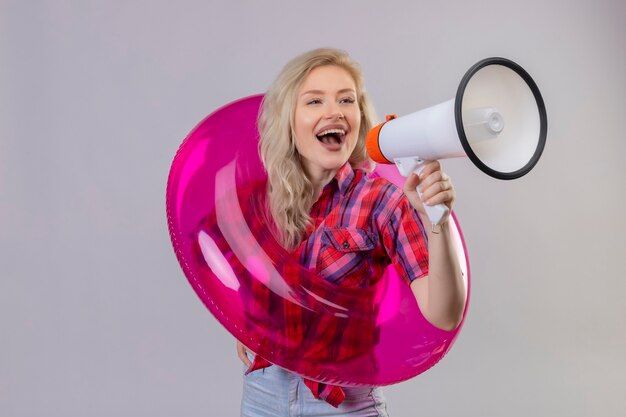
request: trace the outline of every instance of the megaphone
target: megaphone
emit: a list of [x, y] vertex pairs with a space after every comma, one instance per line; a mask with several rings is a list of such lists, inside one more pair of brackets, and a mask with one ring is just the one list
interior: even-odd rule
[[[405, 178], [413, 172], [419, 173], [427, 161], [466, 156], [481, 170], [492, 177], [505, 180], [516, 179], [528, 173], [537, 164], [545, 145], [547, 130], [547, 118], [544, 102], [537, 86], [529, 74], [519, 64], [504, 58], [494, 57], [481, 60], [470, 68], [462, 78], [455, 97], [445, 102], [401, 117], [387, 116], [387, 121], [375, 127], [368, 133], [366, 143], [368, 152], [375, 163], [394, 164]], [[431, 222], [436, 226], [448, 211], [446, 205], [424, 206]]]

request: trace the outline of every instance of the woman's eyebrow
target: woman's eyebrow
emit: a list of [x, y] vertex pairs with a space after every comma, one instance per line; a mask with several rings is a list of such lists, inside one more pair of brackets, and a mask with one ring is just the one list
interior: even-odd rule
[[[301, 94], [303, 96], [309, 94], [321, 95], [325, 94], [325, 91], [321, 90], [309, 90]], [[350, 88], [345, 88], [340, 90], [336, 93], [343, 94], [341, 93], [351, 92], [356, 94], [356, 92], [354, 89]]]

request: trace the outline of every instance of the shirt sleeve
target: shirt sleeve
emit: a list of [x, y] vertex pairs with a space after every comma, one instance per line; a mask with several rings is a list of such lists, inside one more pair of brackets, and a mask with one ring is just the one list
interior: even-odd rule
[[396, 208], [390, 212], [389, 216], [383, 223], [380, 228], [383, 244], [390, 259], [400, 276], [410, 284], [413, 280], [428, 275], [428, 250], [427, 235], [423, 225], [416, 211], [411, 205], [403, 193], [397, 200]]

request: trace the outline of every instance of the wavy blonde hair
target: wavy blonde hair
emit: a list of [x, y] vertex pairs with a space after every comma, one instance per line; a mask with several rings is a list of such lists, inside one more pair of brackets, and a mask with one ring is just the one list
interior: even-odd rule
[[315, 199], [313, 185], [305, 173], [300, 156], [295, 145], [294, 121], [297, 93], [303, 81], [313, 69], [322, 66], [333, 65], [345, 69], [354, 80], [357, 92], [357, 100], [361, 113], [361, 120], [359, 134], [356, 146], [349, 159], [350, 166], [370, 171], [375, 165], [368, 155], [365, 146], [365, 137], [376, 121], [373, 107], [365, 90], [363, 76], [357, 63], [351, 59], [347, 53], [341, 50], [321, 47], [298, 56], [286, 64], [266, 93], [261, 108], [258, 121], [260, 136], [259, 151], [268, 176], [268, 210], [274, 221], [275, 228], [274, 233], [281, 244], [288, 249], [293, 249], [301, 242], [303, 233], [312, 221], [308, 213]]

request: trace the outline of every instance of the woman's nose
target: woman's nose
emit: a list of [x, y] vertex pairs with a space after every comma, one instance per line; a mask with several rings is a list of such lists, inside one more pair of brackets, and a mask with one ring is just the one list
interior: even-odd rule
[[326, 118], [330, 120], [337, 120], [344, 119], [344, 116], [342, 112], [336, 109], [333, 109], [326, 114]]
[[329, 101], [327, 105], [325, 111], [326, 109], [326, 114], [325, 118], [329, 120], [336, 120], [343, 119], [344, 117], [343, 112], [342, 114], [341, 109], [337, 102], [333, 101]]

